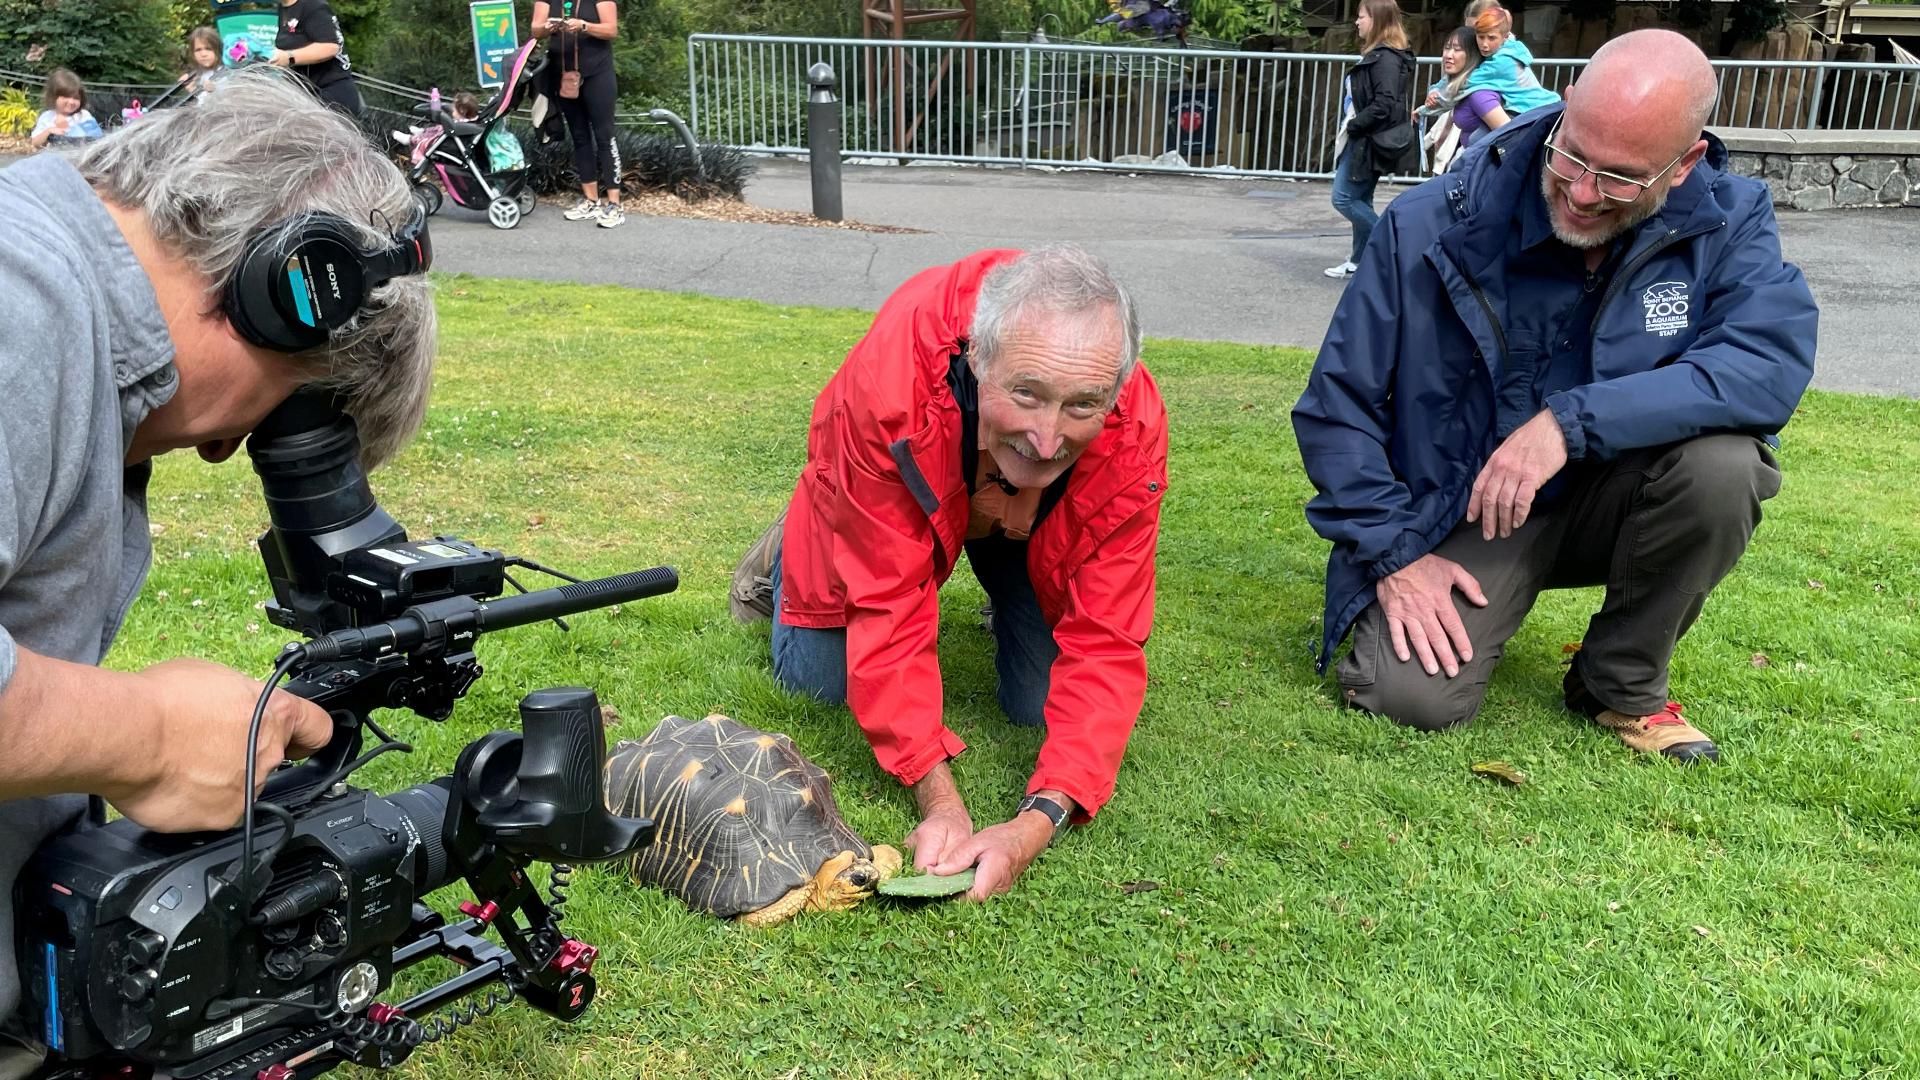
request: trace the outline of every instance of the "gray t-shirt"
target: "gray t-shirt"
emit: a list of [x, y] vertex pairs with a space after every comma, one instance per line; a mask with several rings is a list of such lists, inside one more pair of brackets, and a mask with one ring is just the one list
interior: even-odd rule
[[[0, 420], [0, 691], [12, 681], [20, 647], [68, 661], [95, 665], [104, 657], [151, 565], [145, 488], [151, 467], [123, 464], [135, 427], [178, 388], [172, 343], [149, 279], [101, 201], [69, 161], [57, 154], [41, 154], [0, 171]], [[0, 1021], [14, 1014], [21, 990], [14, 962], [13, 889], [19, 869], [42, 838], [80, 818], [83, 797], [0, 801]]]

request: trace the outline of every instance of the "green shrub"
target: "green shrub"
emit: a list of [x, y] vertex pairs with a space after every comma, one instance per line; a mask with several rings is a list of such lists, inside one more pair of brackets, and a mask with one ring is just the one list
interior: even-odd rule
[[16, 88], [0, 89], [0, 135], [23, 136], [29, 133], [37, 119], [39, 108], [34, 99], [23, 90]]

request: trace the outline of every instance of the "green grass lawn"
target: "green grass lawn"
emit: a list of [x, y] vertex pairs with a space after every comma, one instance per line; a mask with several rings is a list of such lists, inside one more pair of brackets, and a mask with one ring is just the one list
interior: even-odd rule
[[[1578, 640], [1598, 592], [1551, 594], [1512, 644], [1478, 721], [1460, 733], [1424, 737], [1342, 709], [1312, 668], [1326, 549], [1303, 522], [1306, 484], [1287, 418], [1311, 361], [1299, 350], [1157, 341], [1146, 352], [1174, 422], [1151, 686], [1114, 799], [1095, 824], [1064, 837], [1007, 896], [984, 905], [881, 902], [763, 932], [712, 921], [609, 870], [582, 871], [569, 924], [602, 949], [599, 1004], [570, 1027], [519, 1006], [414, 1058], [408, 1074], [421, 1077], [1202, 1076], [1915, 1076], [1920, 1064], [1920, 577], [1920, 403], [1813, 393], [1786, 434], [1784, 493], [1674, 661], [1674, 693], [1723, 749], [1722, 765], [1688, 770], [1640, 759], [1558, 705], [1563, 646]], [[519, 695], [545, 685], [587, 683], [625, 717], [610, 735], [639, 738], [662, 714], [719, 712], [790, 735], [831, 773], [850, 823], [872, 841], [898, 842], [915, 821], [909, 793], [877, 769], [849, 714], [777, 690], [766, 667], [767, 629], [730, 622], [724, 594], [732, 563], [792, 491], [812, 398], [870, 316], [649, 293], [452, 277], [442, 281], [443, 360], [429, 421], [411, 449], [373, 480], [384, 505], [417, 536], [447, 531], [585, 575], [676, 564], [679, 593], [577, 618], [573, 634], [529, 626], [481, 642], [488, 673], [447, 724], [389, 718], [422, 752], [375, 763], [360, 780], [382, 792], [447, 770], [460, 744], [513, 721]], [[213, 469], [179, 454], [161, 462], [152, 499], [157, 565], [110, 661], [121, 668], [196, 653], [264, 674], [284, 637], [257, 609], [267, 587], [251, 541], [265, 520], [256, 480], [244, 459]], [[950, 724], [973, 748], [954, 767], [980, 826], [1011, 812], [1041, 738], [1000, 719], [978, 585], [963, 571], [948, 585], [941, 642]], [[1468, 766], [1497, 757], [1532, 774], [1518, 789], [1474, 777]]]

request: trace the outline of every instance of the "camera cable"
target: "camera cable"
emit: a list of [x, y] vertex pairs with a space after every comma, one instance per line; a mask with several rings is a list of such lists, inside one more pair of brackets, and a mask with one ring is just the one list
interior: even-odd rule
[[[254, 897], [253, 882], [255, 815], [258, 790], [257, 754], [259, 734], [269, 700], [278, 684], [285, 679], [292, 668], [304, 660], [306, 652], [304, 645], [290, 644], [283, 652], [272, 673], [265, 682], [252, 714], [247, 736], [245, 774], [245, 803], [242, 820], [242, 855], [238, 883], [244, 905], [250, 910]], [[291, 815], [275, 805], [269, 812], [277, 811], [283, 822], [281, 837], [272, 854], [291, 837], [293, 822]], [[272, 804], [257, 803], [264, 808]]]

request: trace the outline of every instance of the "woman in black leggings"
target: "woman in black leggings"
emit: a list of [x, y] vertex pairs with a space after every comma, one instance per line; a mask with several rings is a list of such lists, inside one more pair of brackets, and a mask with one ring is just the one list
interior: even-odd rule
[[[618, 34], [618, 13], [614, 0], [535, 0], [531, 20], [536, 38], [554, 37], [549, 49], [550, 89], [565, 118], [573, 146], [575, 169], [581, 181], [582, 200], [563, 215], [570, 220], [596, 220], [600, 227], [611, 228], [624, 224], [625, 216], [620, 201], [619, 179], [622, 167], [614, 127], [616, 88], [612, 59], [612, 41]], [[566, 96], [570, 85], [577, 81], [577, 96]]]

